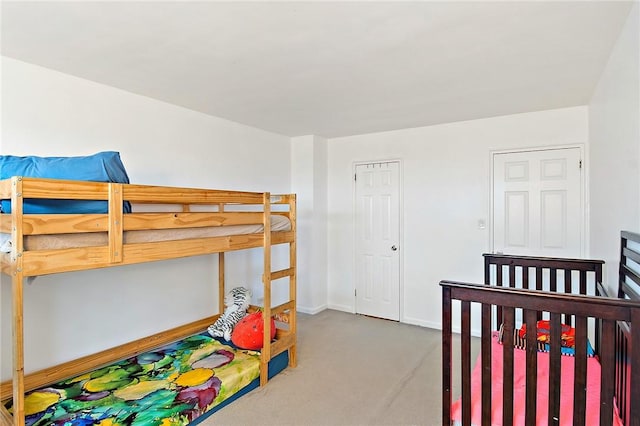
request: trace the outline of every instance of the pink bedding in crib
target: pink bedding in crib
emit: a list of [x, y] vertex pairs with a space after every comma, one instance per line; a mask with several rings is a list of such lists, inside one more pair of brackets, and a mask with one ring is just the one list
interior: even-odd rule
[[[503, 347], [498, 341], [497, 332], [492, 339], [492, 425], [502, 425], [503, 381], [502, 356]], [[560, 425], [573, 425], [573, 416], [574, 356], [561, 356]], [[514, 425], [524, 425], [525, 415], [526, 351], [521, 349], [514, 349], [514, 407], [513, 411]], [[599, 425], [600, 372], [601, 368], [598, 359], [590, 356], [587, 360], [587, 380], [586, 425]], [[549, 353], [538, 352], [537, 415], [536, 425], [547, 425], [548, 412], [549, 368]], [[472, 397], [471, 408], [473, 425], [481, 425], [481, 365], [479, 355], [472, 373], [471, 391]], [[461, 400], [459, 399], [452, 404], [452, 418], [454, 424], [461, 424], [462, 414]], [[623, 426], [614, 405], [614, 426]]]

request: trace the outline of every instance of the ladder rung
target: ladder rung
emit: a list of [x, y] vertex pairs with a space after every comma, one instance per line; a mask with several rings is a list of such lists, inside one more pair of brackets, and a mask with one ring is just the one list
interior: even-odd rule
[[286, 277], [290, 277], [294, 275], [296, 269], [292, 268], [287, 268], [289, 269], [278, 270], [280, 271], [275, 271], [271, 273], [271, 280], [274, 280]]

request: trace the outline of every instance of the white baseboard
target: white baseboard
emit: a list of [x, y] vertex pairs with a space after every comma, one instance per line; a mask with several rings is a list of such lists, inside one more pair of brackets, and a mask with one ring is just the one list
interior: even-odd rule
[[355, 312], [352, 306], [346, 305], [329, 304], [327, 309], [330, 309], [345, 312], [354, 314]]
[[318, 307], [310, 308], [312, 307], [306, 307], [298, 305], [296, 308], [297, 311], [306, 314], [314, 315], [328, 309], [327, 305], [322, 305]]
[[[409, 318], [405, 317], [402, 322], [409, 324], [421, 326], [432, 329], [438, 330], [442, 330], [442, 324], [439, 322], [425, 321], [414, 318]], [[481, 337], [481, 330], [471, 328], [471, 336], [476, 337]], [[452, 327], [452, 333], [456, 334], [460, 334], [461, 330], [460, 326]]]
[[437, 322], [426, 321], [415, 318], [407, 317], [401, 318], [401, 322], [408, 324], [421, 326], [424, 327], [434, 329], [441, 330], [441, 323]]

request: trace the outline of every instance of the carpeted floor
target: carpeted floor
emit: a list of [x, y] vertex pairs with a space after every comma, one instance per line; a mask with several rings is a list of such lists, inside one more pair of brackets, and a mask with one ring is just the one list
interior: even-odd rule
[[203, 421], [201, 425], [418, 425], [441, 425], [441, 335], [439, 331], [380, 319], [328, 310], [312, 316], [299, 314], [298, 368], [287, 368], [263, 387], [253, 391]]

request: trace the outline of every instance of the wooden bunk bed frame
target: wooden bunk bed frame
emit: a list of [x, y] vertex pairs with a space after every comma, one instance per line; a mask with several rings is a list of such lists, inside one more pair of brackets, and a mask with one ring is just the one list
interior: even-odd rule
[[[629, 242], [640, 243], [640, 235], [622, 231], [620, 273], [617, 298], [609, 298], [602, 284], [602, 261], [485, 254], [485, 285], [442, 281], [443, 301], [443, 384], [442, 403], [443, 425], [452, 425], [452, 390], [454, 373], [461, 386], [461, 424], [472, 425], [472, 380], [471, 329], [475, 323], [471, 305], [480, 305], [481, 425], [491, 425], [492, 410], [491, 339], [502, 323], [504, 336], [513, 336], [518, 314], [528, 330], [536, 329], [536, 321], [543, 317], [549, 319], [551, 326], [549, 350], [549, 392], [545, 407], [548, 411], [548, 424], [559, 424], [560, 413], [561, 322], [575, 327], [575, 351], [573, 405], [573, 425], [585, 425], [586, 400], [587, 340], [590, 332], [594, 337], [594, 350], [601, 364], [600, 387], [600, 425], [612, 425], [615, 399], [619, 416], [624, 425], [640, 425], [640, 342], [640, 326], [640, 275], [630, 267], [629, 258], [640, 265], [639, 245], [632, 246]], [[536, 425], [537, 365], [537, 345], [535, 333], [526, 333], [526, 357], [524, 419], [526, 425]], [[502, 414], [503, 424], [512, 424], [514, 420], [514, 340], [506, 337], [502, 342]], [[454, 357], [452, 348], [453, 334], [453, 301], [460, 301], [460, 357]], [[559, 285], [560, 281], [572, 283], [571, 288]]]
[[[296, 198], [294, 194], [273, 196], [268, 192], [246, 192], [33, 178], [17, 176], [0, 181], [0, 200], [11, 200], [11, 214], [0, 214], [0, 232], [11, 234], [12, 252], [0, 254], [2, 272], [12, 277], [12, 316], [13, 380], [0, 384], [0, 401], [13, 397], [13, 416], [0, 404], [0, 423], [24, 425], [24, 398], [25, 392], [143, 352], [205, 330], [224, 310], [225, 283], [224, 252], [262, 247], [264, 255], [264, 270], [262, 276], [264, 291], [263, 317], [264, 321], [264, 339], [260, 359], [260, 384], [265, 385], [268, 379], [268, 362], [277, 355], [288, 350], [289, 366], [296, 366]], [[23, 287], [26, 277], [133, 264], [214, 253], [218, 253], [219, 271], [218, 314], [163, 332], [69, 362], [26, 375], [24, 370]], [[233, 225], [262, 224], [262, 232], [139, 243], [126, 243], [126, 233], [132, 231], [235, 226]], [[24, 199], [107, 200], [108, 214], [23, 214]], [[108, 243], [98, 246], [57, 249], [25, 250], [25, 239], [37, 235], [90, 233], [100, 232], [108, 234]], [[124, 200], [133, 204], [160, 205], [178, 205], [181, 212], [166, 212], [122, 213]], [[271, 245], [289, 244], [289, 267], [272, 272]], [[288, 277], [290, 295], [285, 303], [272, 307], [272, 281]], [[271, 232], [271, 215], [282, 215], [290, 220], [290, 230]], [[270, 340], [271, 317], [276, 319], [276, 339]], [[199, 206], [208, 206], [211, 211], [205, 211]], [[198, 206], [198, 211], [192, 211], [191, 206]]]

